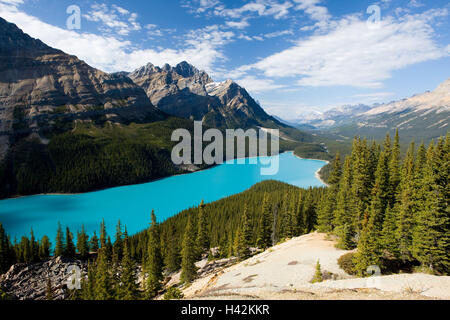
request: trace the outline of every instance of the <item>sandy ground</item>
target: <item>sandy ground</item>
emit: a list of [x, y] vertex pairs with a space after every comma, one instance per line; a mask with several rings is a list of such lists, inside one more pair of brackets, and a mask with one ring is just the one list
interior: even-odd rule
[[[323, 234], [314, 233], [290, 240], [252, 258], [248, 260], [225, 269], [216, 271], [212, 274], [198, 279], [190, 286], [184, 290], [185, 298], [190, 299], [253, 299], [307, 300], [328, 299], [340, 300], [345, 299], [371, 300], [450, 299], [450, 277], [440, 277], [422, 274], [407, 274], [364, 279], [353, 278], [340, 269], [337, 263], [338, 258], [348, 252], [334, 248], [336, 243]], [[323, 271], [332, 273], [332, 280], [328, 280], [322, 283], [310, 284], [315, 272], [315, 265], [319, 259]], [[202, 261], [199, 266], [205, 265], [207, 261]]]

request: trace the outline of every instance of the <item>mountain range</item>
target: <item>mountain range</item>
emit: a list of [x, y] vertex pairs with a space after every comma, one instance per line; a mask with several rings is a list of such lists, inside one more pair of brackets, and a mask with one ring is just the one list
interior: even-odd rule
[[258, 126], [272, 127], [278, 127], [282, 124], [267, 114], [255, 100], [250, 96], [246, 90], [231, 80], [219, 83], [214, 82], [209, 75], [186, 62], [182, 62], [174, 67], [167, 64], [160, 68], [150, 63], [128, 74], [131, 79], [145, 90], [152, 103], [166, 113], [180, 117], [203, 121], [205, 125], [218, 128], [246, 128]]
[[404, 140], [428, 141], [438, 138], [448, 132], [450, 128], [450, 78], [440, 85], [433, 91], [413, 96], [413, 97], [385, 104], [345, 106], [332, 109], [324, 113], [314, 113], [296, 122], [298, 127], [306, 129], [306, 124], [322, 132], [335, 135], [342, 138], [349, 139], [357, 135], [365, 136], [369, 138], [380, 139], [388, 132], [398, 129]]
[[313, 136], [287, 126], [266, 113], [247, 91], [231, 80], [220, 83], [213, 82], [209, 75], [186, 62], [182, 62], [175, 66], [165, 65], [161, 68], [150, 63], [132, 72], [121, 72], [109, 74], [90, 66], [76, 57], [65, 53], [27, 35], [15, 25], [0, 18], [0, 178], [3, 183], [0, 187], [0, 197], [16, 195], [56, 192], [83, 192], [113, 186], [144, 182], [181, 172], [200, 169], [175, 166], [170, 160], [172, 146], [171, 135], [174, 129], [183, 128], [193, 131], [193, 120], [201, 120], [205, 126], [218, 128], [222, 130], [229, 128], [277, 128], [281, 130], [282, 150], [294, 150], [300, 143], [313, 143]]

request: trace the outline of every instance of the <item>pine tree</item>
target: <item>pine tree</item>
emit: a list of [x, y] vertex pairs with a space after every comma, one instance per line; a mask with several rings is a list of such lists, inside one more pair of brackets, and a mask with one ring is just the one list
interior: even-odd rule
[[85, 260], [89, 258], [89, 240], [88, 236], [85, 231], [84, 226], [82, 226], [81, 232], [78, 233], [77, 238], [77, 249], [81, 259]]
[[175, 225], [171, 225], [170, 230], [168, 245], [167, 253], [165, 256], [165, 265], [169, 272], [175, 272], [179, 270], [181, 266], [181, 261], [180, 250], [178, 242], [177, 234], [176, 230]]
[[146, 270], [148, 274], [147, 278], [146, 289], [146, 299], [152, 299], [157, 296], [162, 287], [161, 283], [163, 279], [163, 263], [161, 253], [160, 236], [159, 229], [154, 211], [152, 211], [151, 218], [151, 226], [149, 230], [149, 233], [147, 249], [147, 257], [146, 261], [147, 265]]
[[66, 240], [65, 244], [64, 257], [69, 258], [74, 258], [76, 253], [75, 250], [75, 246], [73, 242], [73, 236], [68, 227], [66, 227]]
[[198, 258], [201, 258], [201, 255], [206, 252], [209, 248], [208, 238], [207, 233], [207, 229], [206, 218], [204, 209], [205, 205], [203, 199], [202, 201], [198, 208], [198, 218], [197, 235], [196, 244], [198, 251]]
[[30, 256], [28, 261], [33, 263], [38, 261], [39, 259], [39, 244], [36, 242], [33, 230], [31, 228], [30, 237], [30, 252], [29, 250]]
[[108, 236], [107, 239], [105, 246], [105, 250], [104, 250], [107, 261], [110, 262], [112, 261], [113, 247], [110, 236]]
[[47, 236], [43, 236], [43, 237], [40, 242], [39, 249], [39, 257], [41, 260], [45, 260], [49, 258], [50, 257], [51, 245], [49, 238]]
[[[111, 274], [111, 269], [108, 262], [106, 254], [106, 248], [101, 248], [99, 252], [97, 259], [95, 274], [95, 278], [94, 282], [95, 282], [94, 292], [95, 300], [101, 301], [104, 300], [114, 300], [114, 283], [113, 278]], [[92, 279], [89, 280], [92, 281]]]
[[369, 151], [367, 147], [367, 141], [356, 138], [354, 142], [351, 156], [352, 172], [351, 194], [350, 199], [350, 205], [354, 227], [357, 232], [361, 229], [361, 223], [363, 216], [367, 209], [370, 203], [371, 193], [373, 181], [369, 178], [371, 177], [369, 161]]
[[388, 201], [390, 206], [393, 207], [395, 206], [397, 198], [397, 192], [401, 177], [400, 176], [400, 149], [399, 132], [397, 128], [395, 137], [394, 144], [392, 148], [389, 160], [389, 171], [388, 175], [389, 179], [389, 186]]
[[88, 265], [87, 280], [82, 286], [83, 293], [82, 296], [83, 300], [95, 300], [96, 298], [96, 281], [95, 283], [96, 275], [96, 263], [88, 262]]
[[102, 248], [102, 249], [106, 247], [107, 236], [106, 227], [104, 219], [103, 219], [100, 226], [100, 248]]
[[314, 277], [312, 281], [312, 283], [318, 283], [323, 282], [323, 276], [321, 268], [320, 261], [318, 260], [316, 265], [316, 269]]
[[264, 196], [262, 208], [262, 213], [260, 217], [260, 222], [258, 231], [258, 235], [257, 244], [260, 249], [266, 249], [272, 246], [272, 211], [271, 207], [267, 193]]
[[60, 223], [58, 223], [58, 226], [56, 238], [55, 253], [55, 257], [59, 257], [63, 256], [65, 250], [64, 239], [63, 241], [64, 235]]
[[352, 169], [351, 158], [347, 157], [344, 164], [343, 172], [336, 198], [336, 208], [334, 211], [334, 223], [335, 229], [334, 233], [339, 237], [338, 243], [338, 247], [347, 250], [351, 250], [355, 248], [355, 244], [352, 240], [355, 234], [355, 229], [354, 222], [351, 210], [351, 196], [352, 174]]
[[395, 209], [388, 207], [386, 211], [385, 218], [383, 223], [382, 238], [381, 240], [383, 249], [390, 253], [394, 257], [398, 257], [398, 244], [396, 236], [397, 232], [397, 214]]
[[359, 241], [358, 245], [358, 249], [355, 255], [355, 268], [360, 276], [365, 276], [367, 271], [368, 267], [373, 266], [380, 266], [380, 259], [382, 255], [381, 249], [381, 245], [379, 239], [379, 234], [377, 231], [376, 222], [376, 216], [373, 211], [370, 216], [366, 213], [365, 217], [362, 224], [362, 230]]
[[115, 266], [118, 266], [122, 258], [123, 245], [123, 241], [122, 236], [123, 238], [122, 228], [120, 220], [119, 220], [117, 225], [116, 228], [115, 243], [114, 241], [113, 248], [112, 261]]
[[197, 268], [195, 264], [196, 260], [195, 239], [194, 233], [194, 229], [191, 216], [189, 216], [183, 239], [182, 248], [182, 260], [181, 267], [182, 265], [181, 281], [184, 283], [191, 283], [197, 276]]
[[11, 246], [10, 242], [5, 230], [4, 229], [2, 224], [0, 222], [0, 274], [2, 274], [8, 270], [9, 268], [13, 263], [13, 250]]
[[401, 181], [398, 187], [399, 191], [398, 214], [396, 224], [396, 231], [395, 238], [397, 242], [397, 246], [399, 258], [405, 261], [412, 260], [412, 232], [414, 225], [415, 216], [417, 212], [416, 197], [417, 199], [415, 176], [416, 178], [415, 167], [414, 152], [415, 148], [414, 143], [412, 143], [407, 153], [403, 166], [401, 174]]
[[252, 228], [249, 214], [247, 204], [244, 204], [244, 209], [239, 230], [239, 233], [237, 249], [237, 255], [239, 259], [244, 260], [250, 257], [251, 253], [250, 248], [252, 237]]
[[96, 253], [98, 252], [99, 248], [99, 240], [97, 236], [95, 230], [94, 233], [89, 243], [90, 251]]
[[337, 202], [335, 196], [337, 192], [339, 187], [339, 183], [342, 175], [342, 166], [339, 152], [338, 152], [334, 161], [333, 160], [332, 169], [329, 180], [329, 188], [326, 192], [323, 201], [321, 201], [318, 211], [318, 230], [321, 232], [329, 232], [333, 231], [334, 227], [334, 213], [336, 206]]
[[122, 300], [137, 300], [139, 297], [139, 291], [135, 269], [136, 267], [134, 262], [131, 257], [129, 245], [129, 240], [127, 232], [125, 228], [123, 243], [123, 248], [122, 267], [122, 271], [120, 280], [121, 284], [119, 292], [119, 298]]
[[435, 272], [442, 274], [450, 274], [450, 216], [449, 193], [450, 154], [449, 145], [450, 145], [448, 134], [446, 140], [441, 139], [436, 148], [432, 142], [427, 153], [427, 160], [422, 181], [421, 200], [417, 217], [417, 225], [413, 234], [413, 242], [412, 249], [414, 257], [424, 266]]

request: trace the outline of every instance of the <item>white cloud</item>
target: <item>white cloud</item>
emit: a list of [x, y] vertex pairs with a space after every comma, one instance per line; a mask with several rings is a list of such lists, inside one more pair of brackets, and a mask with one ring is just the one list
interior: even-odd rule
[[226, 21], [226, 25], [231, 28], [243, 29], [251, 25], [249, 23], [247, 20], [244, 19], [240, 21]]
[[94, 22], [98, 22], [102, 23], [100, 30], [104, 32], [113, 32], [123, 36], [129, 35], [132, 31], [137, 31], [141, 30], [141, 25], [137, 21], [138, 16], [136, 13], [132, 13], [125, 9], [116, 5], [109, 7], [105, 4], [93, 4], [88, 14], [84, 14], [83, 17], [90, 21]]
[[46, 23], [19, 10], [14, 6], [0, 3], [0, 16], [10, 22], [14, 23], [26, 33], [41, 40], [51, 46], [62, 50], [70, 54], [75, 55], [95, 67], [108, 72], [122, 71], [131, 71], [150, 62], [156, 65], [162, 65], [166, 63], [174, 65], [185, 60], [208, 72], [212, 72], [213, 63], [225, 58], [221, 50], [223, 45], [229, 42], [234, 35], [232, 32], [223, 32], [216, 26], [212, 26], [190, 32], [182, 48], [178, 49], [171, 49], [167, 48], [135, 50], [131, 42], [118, 39], [113, 36], [105, 36], [88, 33], [81, 33], [60, 28]]
[[214, 9], [214, 14], [218, 16], [232, 18], [237, 19], [250, 14], [255, 14], [259, 16], [272, 16], [276, 19], [282, 18], [288, 15], [290, 8], [294, 6], [289, 1], [281, 2], [276, 1], [272, 0], [257, 0], [249, 2], [241, 7], [230, 9], [223, 5], [217, 6]]
[[310, 16], [311, 19], [321, 21], [325, 21], [331, 18], [327, 8], [323, 6], [321, 6], [317, 5], [323, 1], [321, 0], [294, 0], [295, 3], [297, 3], [296, 10], [301, 10], [303, 11]]
[[16, 6], [22, 4], [23, 4], [23, 0], [0, 0], [0, 3], [4, 3], [4, 4]]
[[431, 10], [419, 15], [406, 15], [398, 19], [388, 17], [384, 19], [378, 29], [368, 28], [366, 22], [355, 16], [345, 18], [337, 22], [333, 30], [326, 34], [312, 36], [306, 39], [298, 41], [295, 46], [270, 56], [242, 70], [248, 70], [252, 68], [263, 72], [268, 77], [300, 77], [297, 83], [302, 86], [322, 86], [343, 85], [357, 87], [377, 88], [382, 86], [382, 82], [391, 77], [392, 72], [416, 63], [441, 58], [448, 54], [448, 49], [439, 47], [433, 40], [433, 29], [431, 24], [435, 18], [449, 15], [446, 10]]
[[246, 77], [235, 81], [239, 84], [239, 85], [245, 88], [249, 91], [254, 93], [265, 92], [283, 88], [286, 86], [282, 85], [275, 84], [273, 80], [269, 79], [256, 78], [253, 76], [248, 76]]

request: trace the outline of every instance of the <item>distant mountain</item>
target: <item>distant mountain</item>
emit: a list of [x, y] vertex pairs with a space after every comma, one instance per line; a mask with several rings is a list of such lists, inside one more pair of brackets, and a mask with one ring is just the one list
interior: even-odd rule
[[156, 118], [163, 118], [162, 113], [153, 106], [143, 90], [129, 78], [120, 74], [112, 75], [103, 72], [91, 67], [76, 57], [50, 47], [39, 40], [35, 39], [24, 33], [15, 25], [0, 18], [0, 159], [5, 155], [11, 142], [14, 142], [15, 133], [20, 135], [37, 134], [42, 129], [47, 129], [56, 116], [61, 117], [83, 118], [97, 116], [103, 116], [111, 119], [118, 118], [132, 119], [149, 117]]
[[386, 132], [392, 132], [398, 129], [404, 140], [428, 141], [435, 139], [447, 133], [450, 129], [450, 79], [448, 79], [435, 90], [406, 99], [385, 104], [369, 106], [363, 105], [349, 106], [333, 109], [319, 116], [315, 119], [310, 119], [305, 121], [301, 121], [298, 125], [305, 124], [312, 125], [321, 131], [343, 137], [350, 138], [356, 135], [365, 136], [369, 138], [379, 139], [385, 136]]
[[256, 101], [250, 96], [246, 90], [231, 80], [219, 83], [213, 82], [209, 75], [186, 62], [182, 62], [174, 67], [167, 64], [160, 68], [150, 63], [136, 70], [128, 75], [135, 83], [144, 88], [152, 103], [163, 111], [176, 116], [197, 120], [202, 120], [208, 126], [220, 128], [244, 128], [261, 126], [266, 127], [278, 127], [284, 125], [266, 113]]
[[302, 115], [301, 119], [295, 121], [299, 125], [307, 125], [312, 126], [316, 128], [327, 128], [340, 125], [345, 123], [351, 119], [356, 115], [363, 113], [371, 109], [373, 107], [362, 104], [357, 105], [346, 105], [335, 108], [322, 113], [315, 111]]

